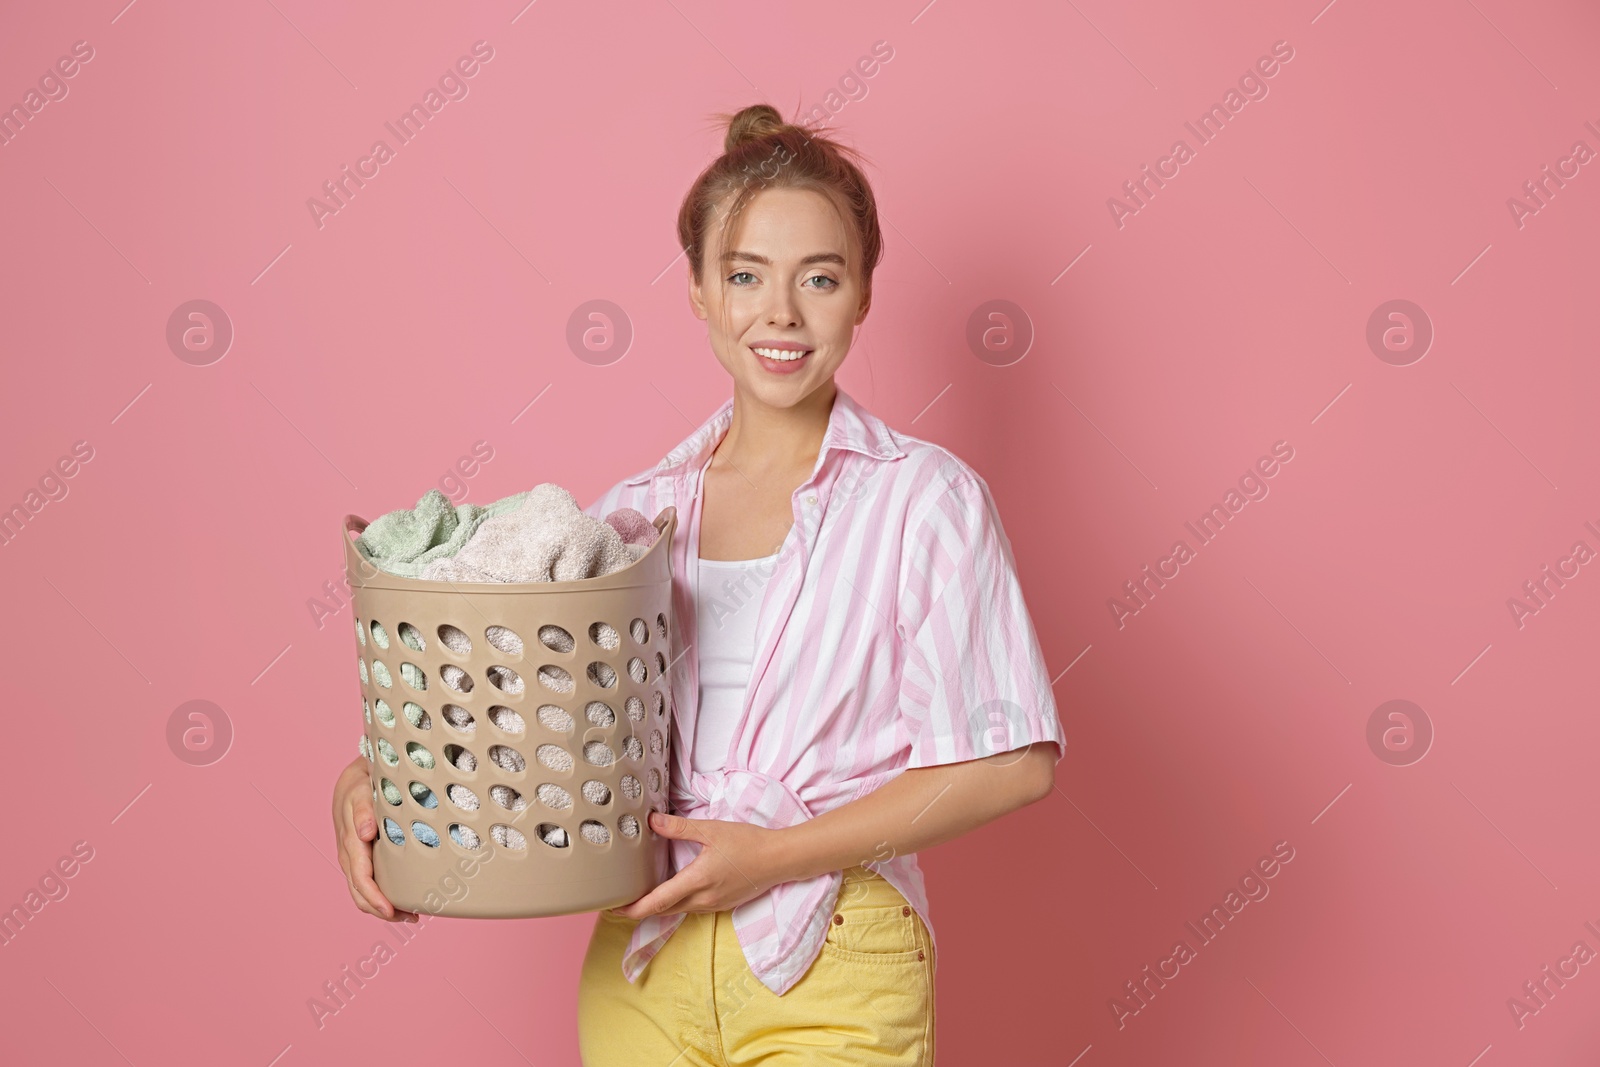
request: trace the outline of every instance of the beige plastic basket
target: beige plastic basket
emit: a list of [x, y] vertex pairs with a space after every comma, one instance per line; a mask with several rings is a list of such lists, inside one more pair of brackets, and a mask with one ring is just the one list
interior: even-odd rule
[[379, 833], [374, 843], [374, 880], [399, 909], [456, 917], [503, 918], [571, 914], [619, 906], [637, 899], [667, 877], [669, 842], [649, 829], [648, 812], [667, 810], [671, 707], [669, 636], [673, 633], [671, 547], [677, 512], [669, 506], [653, 521], [661, 536], [633, 565], [598, 578], [569, 582], [473, 583], [414, 580], [379, 571], [354, 546], [368, 522], [352, 514], [344, 517], [344, 553], [353, 598], [365, 722], [360, 749], [369, 761]]

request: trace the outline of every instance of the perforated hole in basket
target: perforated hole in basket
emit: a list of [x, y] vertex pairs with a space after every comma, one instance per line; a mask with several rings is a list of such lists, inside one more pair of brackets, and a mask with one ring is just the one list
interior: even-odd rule
[[426, 711], [420, 705], [408, 701], [403, 706], [403, 713], [412, 726], [421, 730], [429, 730], [432, 726], [431, 718]]
[[627, 668], [630, 676], [636, 683], [643, 684], [648, 680], [648, 671], [645, 662], [637, 657], [631, 657], [628, 661]]
[[662, 675], [666, 673], [666, 661], [665, 656], [660, 652], [656, 652], [655, 656], [657, 675]]
[[385, 801], [391, 805], [398, 806], [402, 804], [403, 798], [398, 787], [393, 782], [386, 778], [380, 778], [380, 790]]
[[538, 634], [540, 643], [551, 650], [562, 654], [574, 652], [575, 642], [572, 634], [562, 627], [554, 624], [547, 624], [540, 627]]
[[444, 719], [452, 727], [464, 733], [470, 734], [476, 731], [476, 722], [470, 712], [456, 704], [445, 704], [441, 710]]
[[538, 668], [537, 676], [540, 683], [552, 691], [563, 694], [571, 694], [574, 690], [574, 684], [571, 674], [562, 668], [554, 665], [543, 665]]
[[638, 800], [642, 795], [642, 785], [639, 779], [631, 774], [624, 774], [620, 780], [619, 787], [624, 796], [631, 800]]
[[604, 622], [594, 622], [589, 629], [589, 636], [592, 643], [608, 651], [616, 651], [620, 646], [620, 636], [615, 628]]
[[459, 770], [470, 772], [476, 770], [477, 760], [473, 753], [458, 744], [446, 744], [443, 749], [444, 756], [447, 763]]
[[575, 726], [571, 716], [565, 709], [555, 705], [546, 704], [541, 706], [537, 710], [536, 715], [539, 722], [543, 727], [554, 732], [565, 734], [570, 733]]
[[631, 814], [623, 814], [618, 821], [618, 827], [623, 836], [629, 838], [636, 838], [639, 834], [639, 824], [637, 818]]
[[616, 715], [613, 709], [603, 701], [589, 701], [585, 707], [585, 716], [592, 725], [599, 727], [610, 727], [616, 723]]
[[663, 716], [665, 709], [665, 699], [663, 694], [659, 691], [654, 694], [654, 703], [655, 711], [657, 716]]
[[463, 810], [476, 811], [480, 809], [480, 801], [477, 795], [464, 785], [457, 783], [451, 783], [446, 790], [447, 796], [452, 803]]
[[443, 624], [435, 628], [442, 644], [452, 652], [463, 656], [471, 654], [472, 642], [466, 632], [451, 624]]
[[644, 644], [648, 642], [650, 635], [648, 624], [641, 618], [634, 618], [629, 625], [630, 634], [635, 642], [639, 644]]
[[589, 664], [587, 670], [587, 676], [591, 683], [601, 688], [609, 689], [615, 687], [617, 683], [617, 677], [614, 669], [604, 662], [596, 661]]
[[535, 828], [536, 835], [546, 844], [552, 847], [559, 848], [568, 847], [568, 838], [565, 830], [558, 825], [546, 823], [541, 823]]
[[559, 745], [547, 744], [542, 744], [535, 749], [535, 758], [542, 764], [552, 770], [563, 772], [572, 770], [573, 765], [572, 755]]
[[361, 647], [365, 647], [367, 641], [365, 624], [358, 618], [354, 620], [356, 631], [358, 638], [358, 643]]
[[382, 688], [392, 688], [392, 677], [386, 665], [381, 660], [374, 660], [371, 669], [374, 682]]
[[497, 823], [490, 826], [491, 837], [498, 845], [516, 850], [526, 850], [527, 842], [523, 834], [516, 828]]
[[503, 692], [514, 695], [523, 693], [523, 679], [513, 670], [504, 666], [495, 665], [486, 668], [486, 676], [493, 686]]
[[520, 811], [527, 807], [527, 799], [520, 793], [508, 785], [500, 784], [491, 785], [490, 794], [493, 800], [503, 808], [514, 811]]
[[380, 650], [386, 650], [390, 647], [389, 638], [386, 630], [381, 623], [375, 620], [371, 622], [371, 630], [374, 642]]
[[435, 830], [426, 823], [418, 820], [411, 823], [413, 836], [422, 844], [431, 848], [439, 848], [440, 840]]
[[391, 728], [395, 726], [395, 717], [389, 705], [382, 698], [378, 698], [375, 702], [374, 707], [375, 714], [381, 723], [386, 726]]
[[602, 741], [595, 740], [584, 743], [582, 751], [584, 759], [591, 764], [598, 766], [608, 766], [616, 762], [616, 756], [614, 751]]
[[553, 809], [562, 810], [570, 809], [573, 805], [573, 799], [570, 793], [560, 786], [550, 783], [543, 783], [536, 788], [535, 795], [541, 803]]
[[364, 733], [359, 737], [358, 748], [361, 756], [367, 759], [371, 762], [374, 758], [373, 751], [368, 737]]
[[448, 828], [449, 835], [454, 842], [464, 848], [472, 850], [481, 849], [481, 842], [476, 832], [471, 828], [458, 823], [452, 823]]
[[593, 779], [584, 782], [581, 788], [582, 795], [590, 803], [598, 806], [610, 803], [611, 799], [611, 792], [604, 782]]
[[491, 720], [498, 729], [509, 734], [520, 735], [526, 731], [526, 724], [521, 714], [510, 708], [502, 706], [493, 706], [489, 712]]
[[364, 659], [358, 659], [358, 665], [361, 681], [364, 685], [368, 684], [369, 675]]
[[521, 658], [524, 650], [523, 640], [519, 634], [509, 628], [499, 625], [490, 625], [485, 632], [485, 636], [490, 645], [508, 657]]
[[629, 758], [636, 761], [643, 759], [643, 747], [638, 737], [631, 735], [624, 740], [624, 754]]
[[406, 742], [406, 753], [413, 763], [424, 769], [433, 769], [435, 765], [433, 754], [419, 742]]
[[488, 757], [496, 766], [505, 771], [515, 773], [525, 770], [526, 762], [522, 754], [509, 746], [499, 745], [492, 745], [488, 750]]
[[664, 613], [658, 613], [656, 620], [656, 627], [658, 635], [665, 641], [668, 637], [668, 624]]
[[384, 822], [385, 834], [392, 844], [402, 846], [406, 843], [403, 831], [399, 824], [395, 820], [385, 817]]
[[651, 753], [659, 755], [663, 752], [664, 744], [663, 736], [660, 731], [652, 730], [649, 736], [649, 748]]
[[656, 793], [661, 791], [661, 776], [659, 771], [655, 768], [650, 768], [648, 771], [649, 792]]
[[636, 722], [644, 720], [646, 711], [644, 702], [636, 695], [627, 697], [625, 704], [625, 710], [629, 719]]
[[399, 755], [387, 739], [379, 737], [376, 742], [377, 751], [382, 761], [389, 766], [396, 766], [399, 762]]
[[362, 697], [364, 720], [367, 725], [371, 725], [372, 719], [370, 705], [367, 699]]
[[579, 827], [580, 835], [587, 841], [596, 845], [604, 845], [609, 843], [611, 837], [609, 829], [603, 824], [595, 820], [584, 820]]
[[413, 781], [408, 784], [408, 789], [413, 799], [424, 808], [431, 809], [438, 808], [438, 799], [431, 789], [424, 783]]
[[464, 669], [454, 664], [446, 664], [441, 669], [440, 675], [445, 685], [457, 692], [464, 694], [470, 694], [474, 687], [473, 679]]
[[425, 674], [419, 666], [409, 662], [403, 662], [400, 667], [401, 677], [409, 686], [418, 691], [427, 691], [427, 680]]
[[418, 652], [425, 651], [425, 641], [419, 629], [408, 622], [401, 622], [398, 627], [398, 634], [402, 643], [407, 647]]

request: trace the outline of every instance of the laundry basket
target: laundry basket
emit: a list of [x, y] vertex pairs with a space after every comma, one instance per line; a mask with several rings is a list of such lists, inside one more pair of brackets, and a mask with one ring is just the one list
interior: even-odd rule
[[360, 750], [368, 758], [379, 834], [374, 842], [374, 878], [385, 896], [399, 909], [456, 917], [500, 918], [560, 915], [617, 907], [637, 899], [667, 877], [669, 842], [649, 829], [648, 812], [667, 810], [670, 727], [671, 544], [677, 512], [669, 506], [653, 522], [661, 536], [636, 561], [619, 571], [580, 581], [497, 583], [413, 580], [378, 570], [353, 544], [368, 522], [347, 514], [343, 533], [346, 568], [353, 594], [364, 724]]

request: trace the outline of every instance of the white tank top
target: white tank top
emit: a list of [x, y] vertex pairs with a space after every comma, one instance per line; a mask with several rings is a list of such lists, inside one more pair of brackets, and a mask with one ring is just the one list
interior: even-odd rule
[[753, 560], [725, 561], [699, 559], [696, 613], [699, 672], [699, 707], [691, 756], [691, 769], [701, 772], [723, 769], [731, 745], [733, 732], [742, 713], [756, 653], [756, 621], [775, 555]]

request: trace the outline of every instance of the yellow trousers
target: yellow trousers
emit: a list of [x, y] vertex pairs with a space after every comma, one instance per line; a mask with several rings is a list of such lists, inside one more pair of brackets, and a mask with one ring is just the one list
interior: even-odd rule
[[820, 1064], [850, 1064], [854, 1067], [927, 1066], [934, 1064], [934, 948], [925, 924], [900, 893], [877, 873], [859, 865], [843, 871], [844, 881], [821, 953], [798, 982], [780, 997], [765, 987], [748, 967], [729, 912], [690, 913], [633, 984], [621, 973], [621, 960], [637, 921], [599, 912], [582, 969], [578, 1001], [580, 1051], [584, 1067], [784, 1067]]

